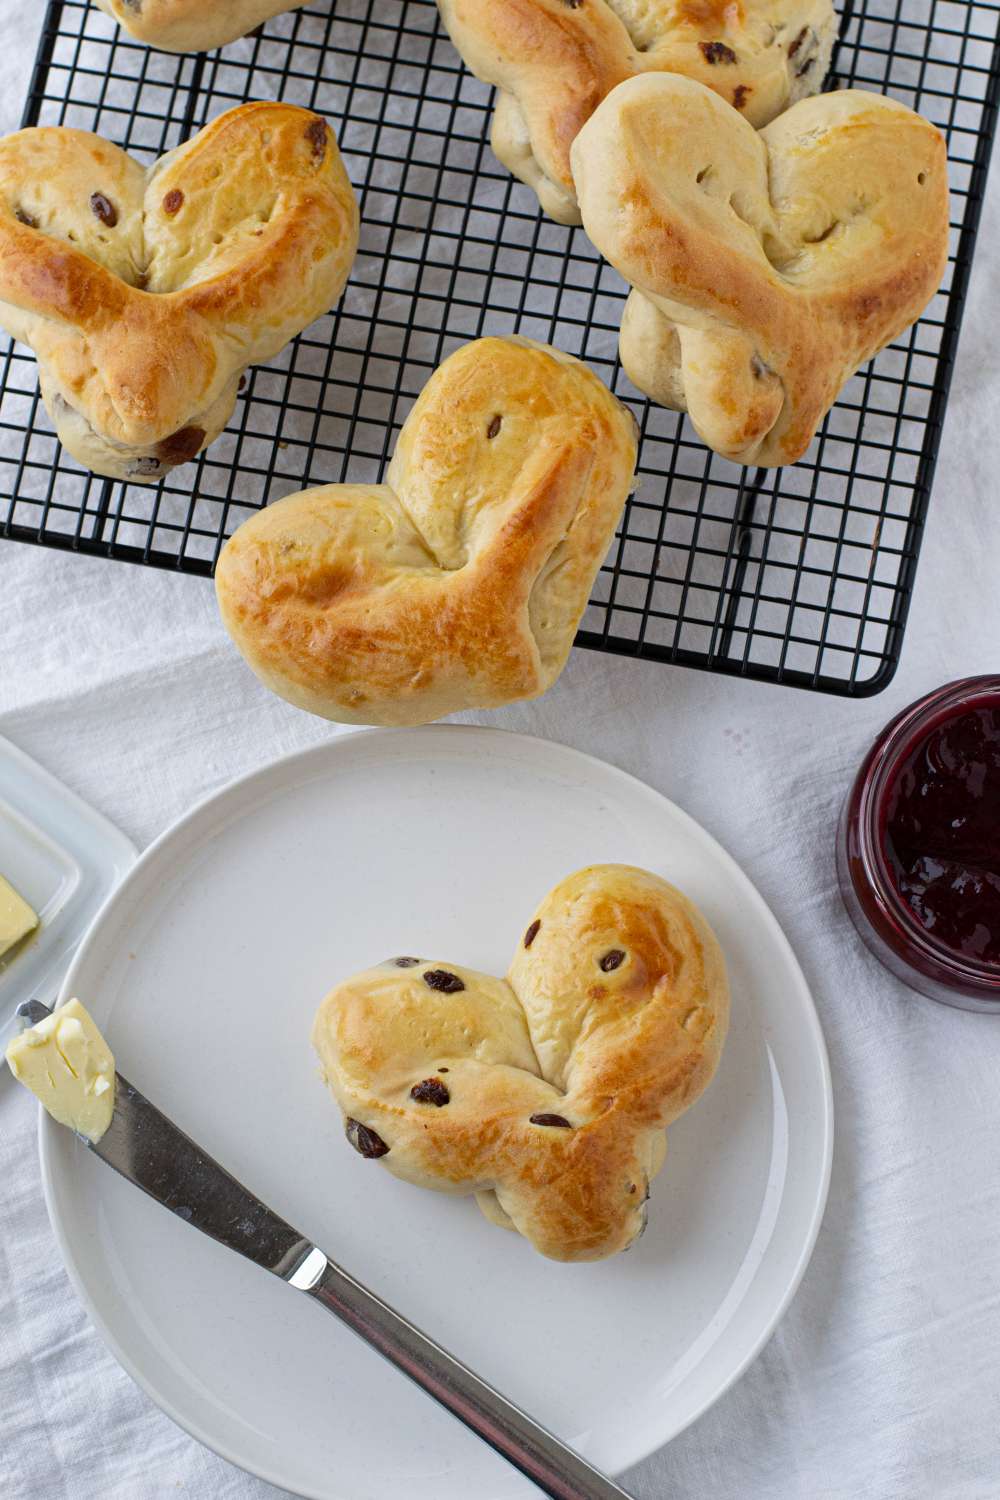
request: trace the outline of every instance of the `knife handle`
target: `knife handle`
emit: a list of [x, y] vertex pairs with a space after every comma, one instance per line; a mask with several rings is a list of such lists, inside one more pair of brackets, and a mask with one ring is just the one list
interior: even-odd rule
[[630, 1500], [626, 1493], [422, 1332], [313, 1247], [288, 1279], [290, 1284], [308, 1293], [510, 1462], [552, 1500]]

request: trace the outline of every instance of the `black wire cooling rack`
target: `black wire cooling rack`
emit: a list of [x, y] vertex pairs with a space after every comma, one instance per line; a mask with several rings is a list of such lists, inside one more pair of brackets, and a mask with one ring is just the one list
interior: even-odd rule
[[577, 643], [588, 647], [851, 695], [876, 693], [889, 682], [897, 664], [941, 431], [1000, 94], [1000, 0], [860, 0], [846, 7], [831, 83], [887, 91], [935, 121], [947, 133], [953, 195], [952, 254], [944, 286], [919, 324], [850, 382], [803, 461], [782, 471], [743, 471], [706, 451], [685, 419], [640, 399], [616, 364], [617, 329], [626, 288], [581, 232], [545, 220], [530, 192], [499, 167], [487, 146], [492, 94], [464, 69], [441, 27], [433, 0], [317, 0], [316, 7], [277, 17], [256, 35], [207, 56], [172, 57], [133, 43], [86, 0], [50, 0], [23, 123], [66, 124], [99, 132], [147, 161], [184, 140], [220, 111], [248, 98], [277, 98], [311, 107], [331, 120], [360, 200], [363, 225], [359, 255], [342, 302], [267, 366], [252, 371], [228, 431], [198, 460], [152, 488], [102, 480], [82, 471], [60, 451], [38, 395], [34, 361], [26, 350], [0, 342], [0, 536], [207, 575], [226, 536], [257, 507], [308, 483], [378, 480], [404, 417], [430, 372], [455, 346], [485, 333], [519, 332], [581, 356], [632, 406], [642, 426], [640, 481], [597, 582]]

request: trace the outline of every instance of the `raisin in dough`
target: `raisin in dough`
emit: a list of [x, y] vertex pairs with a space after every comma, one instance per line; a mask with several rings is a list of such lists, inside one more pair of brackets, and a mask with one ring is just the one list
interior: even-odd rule
[[339, 297], [353, 261], [358, 237], [357, 205], [331, 129], [313, 112], [283, 104], [253, 103], [228, 111], [147, 171], [116, 146], [93, 134], [62, 127], [32, 127], [0, 140], [0, 325], [35, 351], [43, 399], [63, 445], [79, 462], [99, 474], [142, 482], [155, 481], [211, 443], [230, 418], [244, 368], [271, 358]]
[[498, 87], [491, 144], [500, 162], [535, 191], [546, 214], [566, 224], [580, 223], [570, 161], [571, 141], [604, 97], [622, 80], [647, 72], [676, 72], [696, 79], [713, 89], [756, 127], [766, 123], [797, 99], [818, 90], [828, 69], [836, 28], [832, 0], [438, 0], [443, 19], [457, 50], [476, 76]]
[[115, 20], [134, 38], [161, 50], [173, 52], [196, 52], [214, 49], [245, 35], [275, 15], [300, 8], [306, 0], [95, 0], [99, 7]]
[[559, 675], [633, 479], [638, 437], [633, 417], [584, 364], [559, 351], [514, 337], [480, 339], [457, 350], [433, 373], [402, 428], [385, 484], [327, 485], [282, 498], [242, 524], [220, 554], [215, 581], [223, 622], [250, 665], [266, 686], [304, 710], [345, 722], [391, 725], [420, 724], [462, 708], [490, 708], [543, 693]]
[[942, 281], [948, 250], [948, 188], [945, 142], [934, 125], [890, 98], [852, 89], [798, 102], [758, 134], [708, 89], [688, 79], [662, 74], [628, 80], [610, 94], [577, 137], [572, 155], [585, 228], [596, 247], [632, 286], [619, 335], [621, 362], [634, 383], [657, 403], [688, 411], [701, 438], [719, 454], [741, 464], [779, 466], [799, 459], [848, 377], [916, 320]]
[[348, 1138], [358, 1151], [412, 1184], [455, 1194], [474, 1194], [489, 1220], [522, 1233], [541, 1254], [563, 1261], [597, 1260], [628, 1248], [644, 1229], [649, 1182], [664, 1163], [667, 1127], [694, 1103], [715, 1074], [728, 1027], [729, 991], [722, 951], [704, 917], [679, 891], [651, 873], [618, 864], [580, 870], [550, 891], [519, 939], [506, 981], [441, 961], [402, 956], [339, 983], [319, 1007], [312, 1034], [326, 1081], [343, 1112]]

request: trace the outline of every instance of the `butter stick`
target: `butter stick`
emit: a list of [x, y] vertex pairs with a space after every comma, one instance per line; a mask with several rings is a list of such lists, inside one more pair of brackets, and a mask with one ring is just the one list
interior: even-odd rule
[[0, 875], [0, 958], [38, 926], [38, 917], [31, 907], [4, 877]]

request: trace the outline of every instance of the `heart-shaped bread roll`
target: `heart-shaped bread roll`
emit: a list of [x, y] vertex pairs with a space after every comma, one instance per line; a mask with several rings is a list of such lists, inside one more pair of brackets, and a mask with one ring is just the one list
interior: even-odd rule
[[97, 5], [120, 24], [134, 38], [161, 50], [175, 52], [193, 52], [214, 49], [245, 35], [276, 14], [300, 8], [307, 0], [96, 0]]
[[565, 224], [581, 222], [569, 156], [573, 139], [603, 99], [619, 82], [639, 74], [668, 71], [696, 79], [713, 89], [756, 127], [768, 122], [795, 100], [819, 89], [828, 68], [836, 29], [832, 0], [439, 0], [439, 9], [456, 48], [476, 76], [498, 87], [491, 143], [500, 162], [535, 191], [546, 214]]
[[99, 474], [136, 481], [153, 481], [209, 444], [227, 424], [245, 366], [269, 359], [338, 298], [353, 262], [358, 236], [358, 208], [332, 132], [323, 118], [285, 104], [252, 103], [227, 112], [147, 171], [114, 145], [93, 134], [60, 127], [30, 128], [0, 140], [0, 325], [36, 352], [42, 396], [62, 443], [77, 460]]
[[636, 421], [584, 364], [556, 350], [517, 338], [489, 338], [464, 345], [435, 370], [403, 425], [385, 483], [329, 485], [290, 495], [245, 521], [223, 549], [215, 574], [222, 620], [251, 667], [269, 688], [303, 709], [340, 721], [384, 725], [419, 724], [466, 707], [493, 707], [543, 693], [560, 673], [632, 481], [637, 454]]
[[611, 93], [573, 143], [573, 167], [586, 229], [594, 244], [632, 286], [620, 332], [621, 363], [635, 384], [656, 402], [688, 412], [700, 436], [714, 451], [738, 463], [778, 467], [799, 459], [848, 377], [917, 319], [941, 282], [948, 251], [948, 191], [945, 143], [935, 126], [893, 99], [860, 91], [835, 92], [797, 103], [758, 134], [714, 93], [689, 79], [662, 74], [629, 80]]
[[665, 1160], [666, 1127], [693, 1104], [715, 1074], [728, 1027], [729, 995], [724, 959], [713, 932], [693, 903], [657, 876], [629, 866], [599, 864], [566, 878], [544, 899], [520, 939], [505, 981], [448, 963], [405, 956], [389, 960], [338, 985], [319, 1007], [312, 1034], [327, 1083], [344, 1113], [348, 1138], [362, 1156], [380, 1159], [395, 1175], [417, 1185], [457, 1194], [474, 1194], [489, 1220], [520, 1232], [544, 1255], [563, 1261], [597, 1260], [627, 1248], [645, 1227], [647, 1186]]

